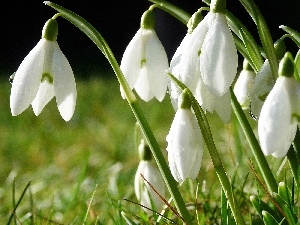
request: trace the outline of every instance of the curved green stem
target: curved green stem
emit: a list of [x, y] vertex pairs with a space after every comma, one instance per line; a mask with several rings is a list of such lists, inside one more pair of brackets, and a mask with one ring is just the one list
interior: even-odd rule
[[76, 26], [92, 40], [102, 52], [106, 57], [111, 65], [116, 75], [118, 80], [124, 91], [127, 100], [148, 142], [150, 148], [169, 191], [171, 195], [174, 200], [174, 203], [178, 211], [182, 218], [181, 219], [187, 224], [192, 224], [191, 217], [186, 208], [185, 204], [179, 191], [177, 187], [177, 183], [174, 179], [171, 173], [163, 154], [142, 111], [133, 92], [129, 87], [123, 74], [111, 50], [106, 42], [99, 32], [89, 23], [81, 17], [74, 13], [56, 4], [49, 2], [44, 2], [48, 5], [56, 10], [61, 13], [61, 16]]
[[163, 0], [149, 0], [150, 2], [155, 3], [155, 7], [159, 8], [165, 11], [176, 18], [180, 21], [185, 24], [187, 24], [187, 22], [191, 16], [190, 14], [178, 7], [170, 3]]
[[231, 101], [234, 112], [238, 120], [247, 139], [253, 154], [255, 158], [261, 173], [267, 185], [270, 192], [270, 193], [277, 192], [277, 183], [270, 168], [266, 159], [261, 149], [257, 139], [254, 134], [252, 129], [240, 105], [237, 100], [232, 88], [230, 89], [231, 93]]
[[228, 178], [217, 150], [211, 133], [210, 126], [207, 119], [205, 114], [201, 107], [189, 89], [180, 81], [170, 73], [166, 73], [171, 79], [171, 80], [175, 82], [181, 90], [186, 90], [191, 100], [193, 110], [194, 110], [201, 131], [212, 161], [217, 174], [228, 201], [236, 222], [237, 224], [241, 225], [245, 224], [243, 216], [239, 207], [236, 203], [234, 195], [232, 191], [232, 187]]

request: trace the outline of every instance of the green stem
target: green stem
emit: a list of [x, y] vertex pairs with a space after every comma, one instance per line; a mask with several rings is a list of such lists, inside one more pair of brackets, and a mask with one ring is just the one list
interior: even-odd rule
[[127, 100], [148, 142], [150, 148], [169, 191], [174, 201], [174, 203], [179, 213], [182, 217], [182, 220], [187, 224], [192, 224], [191, 217], [186, 208], [185, 204], [179, 191], [177, 187], [177, 183], [174, 179], [172, 175], [162, 152], [142, 111], [140, 107], [134, 94], [128, 85], [124, 76], [111, 50], [106, 42], [99, 32], [89, 23], [85, 20], [79, 16], [72, 12], [56, 4], [47, 1], [47, 5], [48, 5], [56, 10], [61, 13], [61, 16], [67, 20], [72, 23], [77, 27], [91, 39], [103, 53], [106, 57], [110, 63], [116, 75], [118, 80], [124, 91]]
[[174, 5], [163, 0], [149, 0], [150, 2], [155, 3], [155, 7], [159, 8], [165, 11], [176, 18], [180, 21], [185, 24], [187, 24], [188, 21], [191, 16], [190, 14], [178, 7]]
[[189, 89], [180, 81], [170, 73], [167, 73], [171, 80], [175, 82], [181, 90], [186, 90], [191, 100], [193, 110], [194, 110], [198, 123], [208, 150], [215, 169], [223, 189], [226, 195], [229, 204], [235, 219], [236, 223], [240, 225], [245, 224], [243, 216], [239, 207], [236, 203], [230, 182], [223, 165], [213, 139], [208, 121], [204, 112], [199, 104]]
[[296, 134], [294, 141], [293, 140], [293, 145], [289, 151], [288, 152], [287, 157], [289, 161], [292, 172], [297, 186], [298, 188], [300, 184], [299, 178], [300, 174], [300, 161], [299, 157], [300, 151], [300, 132], [298, 128]]
[[238, 120], [247, 139], [251, 149], [259, 168], [262, 175], [263, 176], [266, 183], [270, 192], [270, 193], [277, 192], [277, 183], [270, 168], [266, 159], [261, 149], [257, 139], [254, 134], [248, 120], [247, 119], [240, 105], [237, 100], [232, 88], [230, 89], [231, 93], [231, 103], [235, 114]]

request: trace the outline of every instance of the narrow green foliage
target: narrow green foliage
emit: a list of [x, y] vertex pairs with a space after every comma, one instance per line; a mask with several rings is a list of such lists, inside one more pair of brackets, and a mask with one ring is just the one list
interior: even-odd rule
[[241, 213], [236, 204], [235, 198], [231, 190], [231, 185], [229, 180], [224, 169], [223, 165], [211, 134], [210, 126], [208, 122], [204, 112], [199, 104], [189, 89], [180, 81], [169, 72], [168, 75], [172, 81], [176, 83], [181, 90], [186, 90], [191, 100], [192, 107], [194, 111], [200, 128], [205, 142], [209, 151], [214, 167], [215, 168], [221, 183], [222, 187], [224, 190], [236, 222], [239, 224], [246, 224]]
[[86, 213], [82, 224], [85, 225], [83, 224], [87, 224], [87, 222], [88, 216], [90, 212], [91, 206], [93, 202], [95, 195], [98, 185], [98, 184], [96, 185], [91, 198], [89, 201], [88, 207]]
[[278, 70], [278, 61], [276, 55], [275, 49], [274, 47], [272, 38], [266, 22], [260, 11], [256, 5], [253, 0], [240, 0], [241, 3], [245, 8], [249, 14], [251, 16], [257, 27], [258, 33], [264, 50], [266, 54], [269, 61], [273, 76], [274, 80], [277, 78]]
[[232, 89], [231, 90], [231, 99], [233, 110], [239, 122], [248, 141], [254, 156], [259, 167], [260, 171], [263, 176], [266, 183], [268, 187], [270, 192], [276, 192], [277, 190], [277, 184], [273, 174], [263, 153], [252, 129], [239, 103], [238, 102]]
[[244, 51], [240, 51], [241, 50], [239, 46], [241, 44], [237, 43], [236, 37], [235, 40], [236, 44], [239, 51], [249, 62], [256, 72], [260, 69], [263, 63], [263, 59], [261, 54], [261, 50], [255, 41], [254, 37], [252, 35], [248, 30], [242, 23], [242, 22], [231, 13], [228, 10], [226, 13], [227, 20], [229, 25], [231, 29], [237, 36], [242, 42], [245, 48], [246, 52]]
[[300, 49], [300, 33], [291, 28], [287, 26], [282, 25], [281, 27], [280, 25], [280, 28], [287, 32], [290, 36], [289, 36], [296, 44]]
[[[12, 219], [14, 218], [16, 219], [16, 211], [18, 207], [23, 199], [23, 197], [24, 197], [27, 190], [30, 186], [31, 181], [29, 181], [27, 185], [25, 187], [17, 203], [15, 203], [15, 183], [13, 186], [13, 204], [14, 206], [11, 214], [8, 220], [7, 225], [11, 224]], [[15, 221], [16, 224], [16, 220]]]
[[263, 217], [263, 220], [266, 225], [279, 225], [279, 221], [278, 223], [275, 218], [268, 212], [267, 211], [263, 211], [262, 213]]

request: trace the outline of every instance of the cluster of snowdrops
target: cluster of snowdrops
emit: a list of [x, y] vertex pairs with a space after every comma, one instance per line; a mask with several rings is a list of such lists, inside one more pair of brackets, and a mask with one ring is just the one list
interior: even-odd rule
[[[224, 1], [212, 0], [209, 8], [202, 8], [193, 14], [187, 24], [187, 33], [170, 61], [154, 29], [155, 25], [154, 7], [150, 7], [142, 16], [141, 25], [124, 52], [120, 67], [128, 86], [124, 87], [121, 82], [120, 93], [123, 98], [127, 98], [129, 89], [134, 90], [139, 97], [146, 102], [154, 98], [162, 102], [167, 92], [169, 94], [176, 113], [168, 134], [166, 138], [168, 162], [169, 168], [175, 180], [180, 184], [188, 178], [196, 179], [200, 170], [204, 144], [202, 133], [193, 109], [191, 107], [190, 92], [205, 112], [215, 112], [225, 124], [230, 122], [232, 113], [231, 96], [233, 92], [243, 109], [249, 109], [258, 122], [258, 137], [262, 152], [266, 155], [272, 155], [277, 158], [285, 157], [295, 137], [300, 109], [300, 92], [299, 75], [297, 69], [300, 64], [298, 58], [285, 50], [284, 39], [278, 40], [273, 46], [277, 56], [278, 69], [276, 75], [265, 53], [260, 54], [265, 58], [259, 69], [252, 60], [251, 55], [246, 58], [237, 46], [236, 39], [228, 20]], [[39, 115], [47, 103], [55, 96], [58, 109], [65, 122], [71, 119], [75, 109], [77, 93], [75, 79], [71, 66], [57, 43], [58, 26], [55, 19], [61, 14], [57, 14], [46, 22], [42, 32], [42, 37], [38, 43], [25, 58], [13, 76], [10, 100], [11, 112], [13, 116], [19, 115], [31, 105], [35, 114]], [[151, 153], [146, 140], [142, 140], [139, 148], [141, 159], [135, 178], [135, 189], [138, 200], [145, 207], [160, 210], [164, 203], [160, 197], [165, 195], [165, 184], [160, 172], [151, 160]], [[244, 59], [243, 68], [238, 75], [238, 52]], [[185, 86], [184, 90], [178, 84], [177, 79]]]

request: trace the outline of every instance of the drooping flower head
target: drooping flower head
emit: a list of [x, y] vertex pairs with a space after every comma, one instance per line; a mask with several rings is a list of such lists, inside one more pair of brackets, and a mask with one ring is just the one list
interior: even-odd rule
[[[274, 74], [272, 74], [270, 64], [268, 59], [266, 59], [257, 74], [253, 83], [250, 93], [251, 108], [251, 112], [254, 116], [258, 118], [260, 114], [260, 112], [265, 100], [269, 93], [272, 89], [275, 83], [276, 79]], [[276, 54], [278, 61], [280, 61], [285, 54], [286, 50], [286, 46], [284, 40], [280, 39], [274, 43], [274, 46]]]
[[[157, 167], [153, 164], [152, 159], [151, 150], [150, 152], [149, 146], [144, 143], [144, 140], [142, 140], [138, 150], [139, 150], [140, 161], [135, 177], [134, 185], [136, 197], [141, 205], [154, 210], [161, 210], [163, 205], [162, 199], [160, 199], [160, 194], [163, 198], [165, 195], [165, 185], [162, 177]], [[153, 212], [144, 208], [142, 209], [149, 214]], [[159, 193], [159, 196], [153, 189], [153, 187]]]
[[[225, 8], [224, 1], [212, 1], [210, 11], [198, 25], [191, 27], [194, 29], [189, 29], [187, 33], [174, 55], [170, 63], [170, 72], [190, 89], [203, 109], [211, 112], [216, 111], [225, 123], [230, 122], [231, 114], [230, 97], [229, 88], [233, 81], [237, 72], [238, 60], [238, 56], [233, 37], [229, 28], [224, 14]], [[172, 103], [176, 110], [178, 98], [181, 92], [172, 82], [169, 86]], [[199, 11], [194, 14], [202, 14]], [[226, 113], [223, 112], [226, 108]], [[226, 104], [225, 109], [223, 106]]]
[[[150, 9], [144, 13], [141, 20], [141, 26], [128, 45], [123, 55], [120, 67], [131, 89], [135, 89], [137, 93], [144, 101], [148, 101], [155, 97], [160, 101], [162, 101], [165, 95], [167, 88], [168, 79], [165, 73], [169, 66], [167, 55], [159, 39], [158, 38], [154, 29], [154, 16], [153, 11]], [[121, 87], [121, 92], [124, 97], [123, 91]]]
[[166, 138], [167, 144], [168, 159], [171, 172], [176, 181], [181, 182], [187, 178], [196, 179], [198, 175], [200, 168], [202, 159], [203, 149], [203, 144], [202, 135], [195, 116], [190, 109], [191, 106], [186, 92], [184, 91], [181, 96], [179, 105], [170, 129], [169, 133]]
[[11, 89], [10, 102], [11, 113], [14, 116], [21, 114], [31, 103], [35, 115], [39, 115], [46, 104], [55, 96], [58, 108], [61, 115], [65, 121], [69, 121], [74, 113], [77, 93], [74, 75], [71, 67], [56, 41], [58, 31], [56, 19], [49, 19], [46, 23], [43, 29], [41, 40], [37, 44], [24, 59], [15, 74]]
[[293, 76], [294, 74], [294, 65], [290, 53], [286, 53], [279, 65], [279, 76], [276, 81], [274, 86], [263, 104], [258, 122], [258, 134], [260, 143], [262, 150], [265, 155], [272, 155], [277, 158], [284, 157], [287, 153], [295, 136], [297, 128], [297, 124], [300, 113], [300, 85]]

